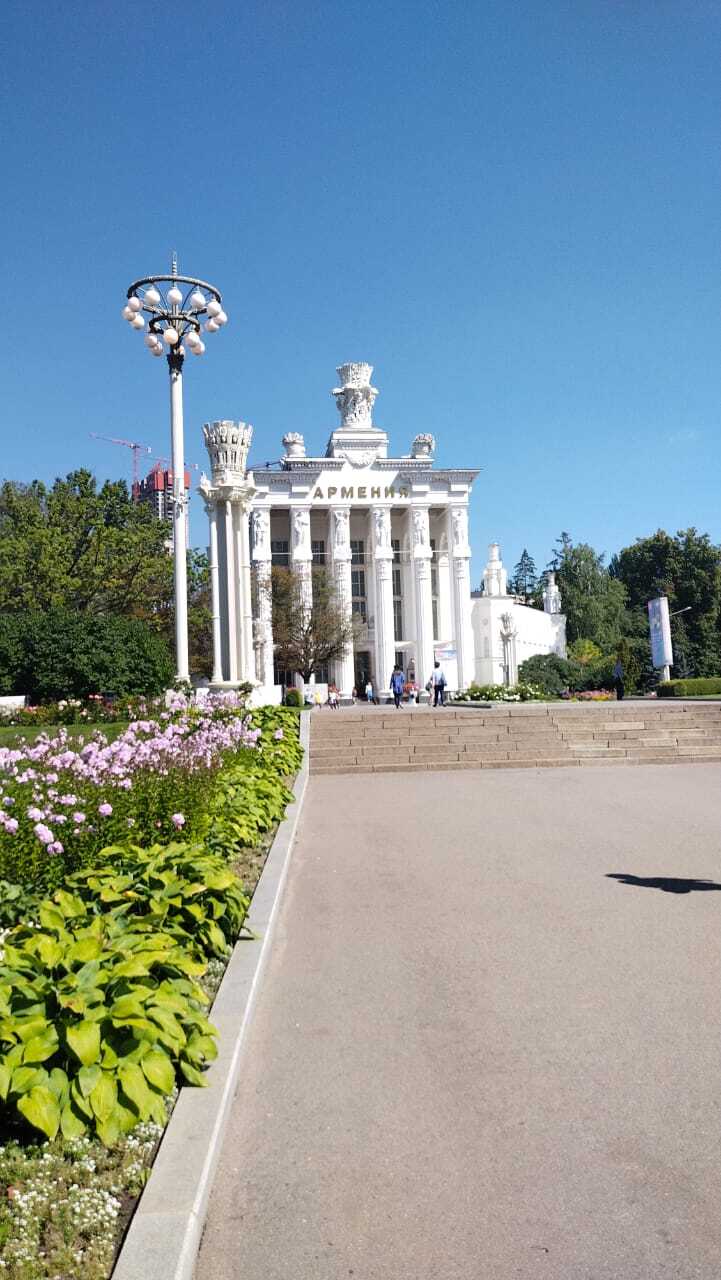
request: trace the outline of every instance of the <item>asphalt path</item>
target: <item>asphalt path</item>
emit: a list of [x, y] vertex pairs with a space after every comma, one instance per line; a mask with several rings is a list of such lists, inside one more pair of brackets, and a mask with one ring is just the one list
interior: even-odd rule
[[703, 1280], [721, 1277], [721, 839], [718, 764], [319, 777], [310, 782], [279, 925], [251, 1029], [196, 1273], [197, 1280]]

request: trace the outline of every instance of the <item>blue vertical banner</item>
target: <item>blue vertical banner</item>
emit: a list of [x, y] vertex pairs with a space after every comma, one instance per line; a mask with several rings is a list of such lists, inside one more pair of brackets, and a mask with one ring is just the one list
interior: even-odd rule
[[672, 647], [668, 598], [664, 596], [648, 601], [648, 609], [650, 629], [650, 641], [653, 667], [660, 668], [673, 665], [673, 652]]

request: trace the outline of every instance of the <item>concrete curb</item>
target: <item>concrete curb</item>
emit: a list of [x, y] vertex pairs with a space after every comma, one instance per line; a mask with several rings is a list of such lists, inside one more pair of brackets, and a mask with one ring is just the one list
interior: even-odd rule
[[149, 1180], [141, 1197], [112, 1274], [112, 1280], [192, 1280], [216, 1167], [236, 1089], [243, 1047], [276, 921], [308, 779], [309, 757], [309, 716], [300, 716], [300, 738], [305, 754], [293, 788], [295, 798], [277, 832], [252, 901], [248, 923], [256, 938], [237, 943], [213, 1005], [211, 1020], [218, 1029], [218, 1057], [207, 1072], [208, 1088], [182, 1088], [163, 1138]]

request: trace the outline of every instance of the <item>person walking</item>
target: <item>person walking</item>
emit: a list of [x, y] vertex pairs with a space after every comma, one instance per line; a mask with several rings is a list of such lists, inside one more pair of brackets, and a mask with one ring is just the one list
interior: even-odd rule
[[615, 664], [613, 671], [613, 677], [617, 700], [623, 700], [625, 691], [624, 686], [624, 669], [622, 661], [619, 655]]
[[393, 670], [391, 677], [390, 686], [393, 696], [396, 709], [401, 708], [401, 701], [405, 685], [405, 678], [400, 668], [396, 665]]
[[445, 706], [445, 689], [446, 681], [439, 662], [436, 661], [429, 681], [433, 694], [433, 706]]
[[366, 700], [368, 704], [373, 704], [374, 698], [372, 681], [369, 678], [365, 686], [365, 692]]

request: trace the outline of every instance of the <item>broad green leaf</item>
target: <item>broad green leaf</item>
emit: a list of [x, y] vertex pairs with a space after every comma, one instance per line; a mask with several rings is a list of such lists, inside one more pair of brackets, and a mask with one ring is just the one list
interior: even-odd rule
[[199, 1087], [206, 1087], [208, 1082], [202, 1073], [189, 1063], [181, 1059], [179, 1065], [181, 1071], [186, 1081], [192, 1085]]
[[30, 1092], [22, 1095], [18, 1100], [18, 1108], [32, 1126], [40, 1130], [51, 1140], [56, 1136], [60, 1125], [60, 1109], [57, 1098], [46, 1086], [35, 1086]]
[[101, 1077], [101, 1068], [97, 1065], [91, 1065], [80, 1070], [76, 1078], [81, 1093], [84, 1098], [88, 1098], [96, 1086]]
[[54, 899], [59, 908], [63, 913], [66, 918], [81, 916], [87, 914], [87, 909], [85, 904], [82, 899], [78, 896], [61, 889], [56, 892]]
[[142, 1058], [141, 1067], [146, 1078], [152, 1086], [164, 1093], [170, 1093], [175, 1085], [175, 1072], [169, 1057], [159, 1049], [152, 1049]]
[[28, 1066], [22, 1066], [13, 1071], [11, 1083], [11, 1089], [13, 1093], [23, 1094], [30, 1091], [33, 1087], [42, 1083], [47, 1077], [47, 1073], [40, 1068]]
[[112, 1147], [117, 1143], [120, 1136], [120, 1129], [119, 1118], [116, 1112], [117, 1108], [115, 1106], [110, 1115], [104, 1120], [98, 1119], [96, 1125], [96, 1132], [102, 1143], [107, 1147]]
[[0, 1096], [3, 1100], [7, 1099], [11, 1078], [11, 1069], [3, 1062], [0, 1066]]
[[67, 1027], [66, 1032], [67, 1043], [85, 1068], [95, 1064], [100, 1054], [100, 1029], [98, 1023], [85, 1020], [78, 1024]]
[[101, 1072], [100, 1078], [89, 1096], [89, 1100], [95, 1115], [99, 1121], [107, 1121], [114, 1109], [117, 1099], [117, 1088], [114, 1076], [107, 1072]]
[[61, 942], [48, 935], [41, 935], [38, 940], [37, 951], [44, 965], [49, 969], [55, 968], [65, 956], [65, 951]]
[[40, 905], [38, 912], [38, 918], [43, 927], [52, 930], [64, 930], [65, 924], [65, 919], [61, 911], [50, 903], [45, 902]]
[[73, 964], [77, 962], [84, 964], [89, 961], [95, 960], [101, 955], [103, 948], [100, 939], [93, 937], [85, 937], [78, 941], [67, 950], [67, 960], [69, 964]]
[[149, 1115], [152, 1099], [146, 1080], [141, 1067], [133, 1063], [123, 1063], [118, 1069], [118, 1076], [124, 1092], [137, 1109], [141, 1119], [146, 1120]]
[[63, 1107], [61, 1112], [60, 1123], [62, 1133], [65, 1139], [70, 1140], [76, 1139], [82, 1136], [87, 1130], [87, 1123], [82, 1117], [76, 1106], [72, 1103], [68, 1102]]
[[196, 1063], [206, 1061], [213, 1061], [217, 1056], [218, 1051], [215, 1040], [212, 1036], [208, 1035], [193, 1034], [188, 1040], [185, 1051], [190, 1058]]
[[16, 1018], [15, 1023], [15, 1029], [20, 1040], [24, 1043], [29, 1041], [45, 1031], [48, 1026], [47, 1018], [43, 1016], [24, 1019], [20, 1018]]
[[73, 1103], [82, 1115], [86, 1116], [88, 1120], [93, 1121], [93, 1112], [89, 1103], [82, 1093], [78, 1080], [72, 1080], [70, 1088], [70, 1093]]
[[134, 992], [120, 997], [114, 1001], [109, 1011], [111, 1017], [120, 1019], [137, 1016], [145, 1016], [144, 999], [138, 994]]
[[33, 1037], [25, 1046], [23, 1057], [24, 1063], [37, 1063], [45, 1061], [54, 1054], [58, 1046], [58, 1035], [54, 1026], [49, 1025], [43, 1034]]
[[50, 1072], [50, 1076], [47, 1083], [49, 1088], [54, 1092], [62, 1106], [69, 1096], [70, 1084], [68, 1076], [61, 1068], [56, 1067]]

